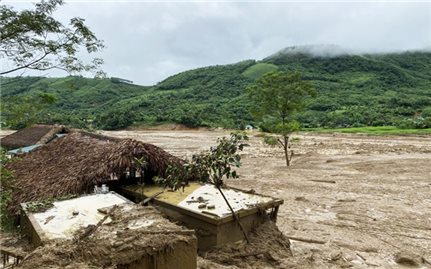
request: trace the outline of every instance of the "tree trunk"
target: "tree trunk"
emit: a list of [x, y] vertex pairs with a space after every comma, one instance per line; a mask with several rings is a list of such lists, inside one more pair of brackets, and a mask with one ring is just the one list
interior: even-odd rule
[[286, 166], [290, 166], [290, 158], [288, 150], [289, 137], [287, 136], [283, 136], [284, 140], [283, 146], [286, 162]]

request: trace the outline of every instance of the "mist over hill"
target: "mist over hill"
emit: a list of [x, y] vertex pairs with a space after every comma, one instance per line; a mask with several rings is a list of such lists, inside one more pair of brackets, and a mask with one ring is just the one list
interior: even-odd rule
[[293, 46], [287, 47], [264, 59], [265, 60], [276, 57], [279, 57], [283, 55], [302, 54], [317, 57], [334, 57], [344, 55], [348, 55], [359, 54], [359, 53], [342, 47], [338, 45], [328, 44], [322, 44], [320, 45], [311, 45]]
[[[260, 61], [246, 60], [233, 64], [204, 67], [183, 72], [167, 78], [154, 86], [146, 87], [105, 79], [92, 79], [80, 77], [49, 78], [39, 77], [2, 78], [2, 111], [25, 97], [34, 96], [41, 92], [55, 95], [59, 100], [38, 115], [38, 122], [43, 123], [60, 123], [80, 127], [91, 127], [107, 129], [116, 129], [143, 124], [180, 123], [191, 127], [200, 126], [239, 128], [247, 124], [255, 124], [248, 110], [249, 102], [245, 94], [245, 88], [266, 73], [277, 70], [287, 72], [301, 71], [303, 78], [312, 82], [318, 93], [317, 98], [310, 100], [305, 111], [296, 116], [304, 127], [331, 127], [397, 125], [404, 120], [415, 116], [431, 117], [431, 52], [424, 51], [378, 54], [355, 54], [333, 45], [327, 46], [300, 46], [286, 48]], [[2, 121], [7, 122], [7, 113], [3, 117]]]

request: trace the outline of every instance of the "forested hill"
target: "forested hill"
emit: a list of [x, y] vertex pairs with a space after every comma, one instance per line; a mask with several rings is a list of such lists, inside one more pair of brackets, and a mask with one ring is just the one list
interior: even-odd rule
[[138, 86], [107, 79], [91, 79], [79, 77], [51, 78], [36, 77], [2, 78], [1, 92], [3, 117], [8, 117], [8, 109], [13, 105], [24, 101], [29, 102], [40, 93], [54, 94], [58, 100], [38, 115], [38, 122], [67, 124], [79, 127], [91, 127], [110, 129], [122, 128], [135, 124], [181, 123], [190, 126], [217, 126], [237, 128], [253, 122], [248, 110], [249, 102], [245, 94], [245, 88], [267, 72], [278, 70], [289, 72], [298, 71], [303, 74], [303, 78], [312, 82], [319, 95], [308, 103], [307, 110], [297, 116], [304, 127], [330, 127], [394, 125], [409, 123], [415, 115], [416, 119], [429, 118], [431, 123], [431, 52], [409, 52], [393, 54], [317, 56], [306, 51], [287, 49], [260, 61], [248, 60], [234, 64], [206, 67], [179, 73], [151, 87]]

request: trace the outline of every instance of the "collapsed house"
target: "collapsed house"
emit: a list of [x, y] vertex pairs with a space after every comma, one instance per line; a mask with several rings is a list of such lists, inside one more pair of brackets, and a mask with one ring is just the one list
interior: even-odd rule
[[[164, 176], [168, 166], [181, 165], [182, 160], [153, 145], [130, 139], [120, 139], [79, 131], [71, 131], [70, 133], [34, 150], [7, 164], [7, 168], [14, 173], [13, 198], [7, 209], [14, 215], [21, 213], [20, 223], [23, 231], [35, 246], [41, 246], [23, 260], [22, 268], [52, 268], [46, 266], [56, 264], [53, 268], [63, 268], [68, 266], [72, 268], [106, 268], [112, 265], [133, 269], [162, 268], [178, 268], [187, 269], [196, 268], [197, 249], [195, 231], [174, 224], [163, 217], [161, 213], [153, 208], [136, 205], [115, 193], [90, 194], [99, 190], [98, 185], [107, 185], [100, 188], [115, 190], [119, 185], [141, 182], [149, 182], [155, 176]], [[107, 221], [99, 226], [93, 234], [77, 244], [76, 239], [81, 232], [85, 235], [86, 229], [98, 226], [101, 220]], [[68, 252], [70, 259], [63, 261], [64, 256], [47, 255], [49, 246], [60, 249], [54, 253]], [[116, 207], [113, 214], [109, 208]]]
[[279, 207], [283, 202], [283, 200], [267, 196], [255, 194], [254, 192], [247, 192], [235, 188], [223, 187], [222, 190], [230, 205], [237, 216], [238, 220], [236, 220], [220, 192], [216, 187], [210, 184], [201, 184], [196, 182], [192, 182], [186, 187], [175, 192], [163, 190], [161, 186], [130, 185], [122, 186], [120, 192], [129, 197], [137, 202], [146, 199], [153, 198], [153, 203], [160, 210], [173, 219], [182, 223], [189, 228], [196, 230], [198, 239], [198, 246], [200, 250], [205, 250], [231, 242], [239, 241], [244, 239], [243, 231], [237, 222], [239, 219], [244, 232], [248, 233], [255, 229], [269, 219], [275, 222]]
[[46, 144], [59, 137], [60, 137], [69, 132], [69, 131], [66, 127], [58, 125], [33, 125], [33, 126], [20, 130], [9, 135], [1, 139], [0, 142], [1, 146], [9, 151], [9, 153], [14, 154], [26, 153], [31, 151], [40, 146]]
[[[175, 266], [167, 262], [160, 262], [170, 266], [164, 267], [160, 264], [159, 268], [196, 268], [196, 249], [204, 250], [227, 243], [245, 239], [238, 222], [229, 210], [220, 193], [214, 186], [193, 182], [181, 189], [174, 192], [154, 184], [154, 176], [165, 177], [168, 166], [180, 166], [185, 162], [156, 146], [131, 139], [120, 139], [79, 131], [70, 131], [67, 135], [59, 138], [7, 164], [7, 168], [14, 172], [14, 192], [8, 210], [17, 216], [23, 208], [22, 223], [24, 229], [36, 245], [44, 244], [49, 245], [64, 236], [70, 239], [71, 234], [75, 236], [85, 225], [77, 226], [73, 224], [66, 227], [64, 231], [58, 231], [57, 221], [63, 219], [58, 211], [48, 211], [39, 215], [29, 211], [29, 202], [42, 201], [92, 193], [97, 185], [106, 184], [109, 189], [118, 192], [125, 197], [136, 202], [147, 202], [151, 200], [158, 210], [186, 227], [169, 230], [162, 228], [148, 234], [167, 234], [187, 235], [186, 239], [182, 239], [188, 247], [178, 244], [170, 245], [169, 260], [176, 260], [183, 255], [192, 257], [183, 267]], [[256, 229], [269, 218], [275, 221], [282, 200], [224, 186], [223, 190], [246, 233]], [[143, 240], [142, 236], [148, 235], [147, 226], [135, 231], [138, 236], [118, 237], [119, 242], [129, 241], [125, 250], [131, 245], [145, 248], [140, 242], [148, 242], [148, 249], [154, 248], [156, 237]], [[77, 250], [81, 246], [74, 246], [69, 239], [62, 247], [75, 249], [80, 255], [66, 253], [82, 264], [69, 265], [84, 268], [88, 265], [82, 255], [85, 248]], [[93, 222], [86, 222], [89, 218], [84, 218], [83, 223], [90, 227], [97, 221], [110, 214], [99, 212], [100, 207], [93, 207]], [[154, 268], [149, 266], [155, 266], [155, 253], [150, 253], [147, 257], [154, 262], [141, 262], [148, 265], [134, 267], [130, 264], [142, 264], [135, 260], [129, 262], [127, 266], [120, 268]], [[131, 212], [145, 207], [133, 205], [133, 210], [126, 211], [129, 216], [125, 229], [130, 231], [129, 225], [136, 216]], [[66, 210], [67, 218], [76, 219], [84, 209]], [[102, 247], [102, 253], [109, 253], [117, 248], [119, 243], [111, 242], [111, 245]], [[95, 235], [87, 238], [94, 244], [102, 244], [106, 238]], [[120, 201], [107, 206], [130, 204]], [[60, 257], [50, 255], [47, 259], [55, 261]], [[167, 256], [158, 256], [157, 261], [165, 260]], [[142, 218], [138, 222], [149, 223], [148, 219]], [[92, 261], [88, 268], [97, 265], [97, 261]], [[193, 175], [187, 175], [185, 180], [193, 180]], [[68, 268], [64, 264], [59, 263], [58, 268]], [[37, 250], [35, 255], [41, 255], [45, 252]], [[196, 232], [197, 239], [191, 235], [190, 231]], [[62, 201], [53, 205], [61, 208]], [[55, 227], [54, 232], [48, 230], [51, 226]], [[99, 227], [111, 226], [110, 222]], [[110, 235], [121, 232], [111, 231]], [[187, 267], [194, 262], [194, 267]], [[174, 252], [178, 248], [180, 252]]]
[[[86, 196], [56, 203], [53, 208], [41, 213], [31, 213], [27, 211], [26, 218], [33, 223], [39, 238], [43, 241], [44, 245], [38, 248], [25, 258], [18, 268], [38, 269], [55, 268], [113, 268], [136, 269], [169, 269], [173, 268], [184, 269], [195, 269], [197, 262], [197, 250], [195, 232], [170, 222], [152, 207], [145, 207], [125, 201], [111, 193]], [[90, 200], [97, 205], [112, 204], [113, 206], [98, 209], [97, 213], [84, 207], [83, 200]], [[67, 212], [74, 204], [76, 212]], [[84, 226], [89, 223], [94, 223], [95, 225]], [[76, 225], [69, 225], [72, 221]], [[99, 214], [99, 218], [94, 218]], [[95, 206], [87, 205], [94, 208]]]
[[129, 202], [127, 199], [113, 192], [87, 195], [69, 199], [56, 201], [48, 204], [33, 202], [21, 203], [20, 226], [21, 232], [29, 238], [31, 244], [36, 247], [47, 243], [51, 240], [72, 239], [74, 235], [77, 231], [90, 225], [97, 225], [107, 214], [107, 208], [124, 204]]

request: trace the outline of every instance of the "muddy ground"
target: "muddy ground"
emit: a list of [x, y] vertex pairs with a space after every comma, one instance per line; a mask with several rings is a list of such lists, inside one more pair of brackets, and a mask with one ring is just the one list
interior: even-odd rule
[[[369, 136], [362, 135], [302, 134], [295, 136], [299, 139], [293, 145], [295, 156], [291, 167], [286, 169], [282, 150], [265, 145], [260, 138], [251, 133], [250, 147], [246, 149], [243, 155], [243, 166], [239, 169], [240, 179], [229, 180], [227, 184], [245, 189], [253, 189], [257, 192], [282, 198], [286, 202], [281, 206], [277, 224], [282, 232], [291, 237], [315, 241], [311, 243], [292, 240], [293, 257], [282, 261], [276, 268], [343, 268], [348, 267], [405, 268], [395, 262], [400, 253], [423, 268], [431, 267], [431, 137]], [[158, 145], [178, 157], [188, 157], [215, 144], [217, 138], [230, 133], [223, 131], [116, 131], [103, 134], [125, 138], [131, 138]], [[328, 182], [317, 182], [312, 180], [322, 180]], [[200, 264], [205, 264], [205, 260], [201, 259]]]
[[[406, 268], [394, 261], [401, 260], [415, 262], [422, 268], [431, 268], [431, 137], [376, 136], [331, 134], [299, 134], [294, 144], [295, 157], [291, 167], [286, 169], [282, 150], [265, 145], [255, 133], [251, 133], [250, 145], [243, 154], [243, 166], [239, 169], [240, 179], [228, 180], [228, 184], [245, 189], [253, 189], [260, 193], [284, 199], [285, 203], [279, 208], [278, 228], [286, 235], [293, 238], [314, 241], [310, 243], [295, 240], [291, 241], [293, 257], [283, 258], [272, 266], [264, 268]], [[107, 135], [125, 138], [132, 138], [160, 146], [169, 152], [179, 157], [189, 157], [194, 153], [204, 150], [215, 144], [218, 137], [230, 134], [225, 131], [207, 131], [165, 130], [163, 131], [120, 131], [102, 132]], [[199, 257], [199, 268], [239, 268], [234, 265], [227, 264], [220, 266], [207, 259]], [[6, 135], [9, 131], [1, 131], [0, 136]]]

